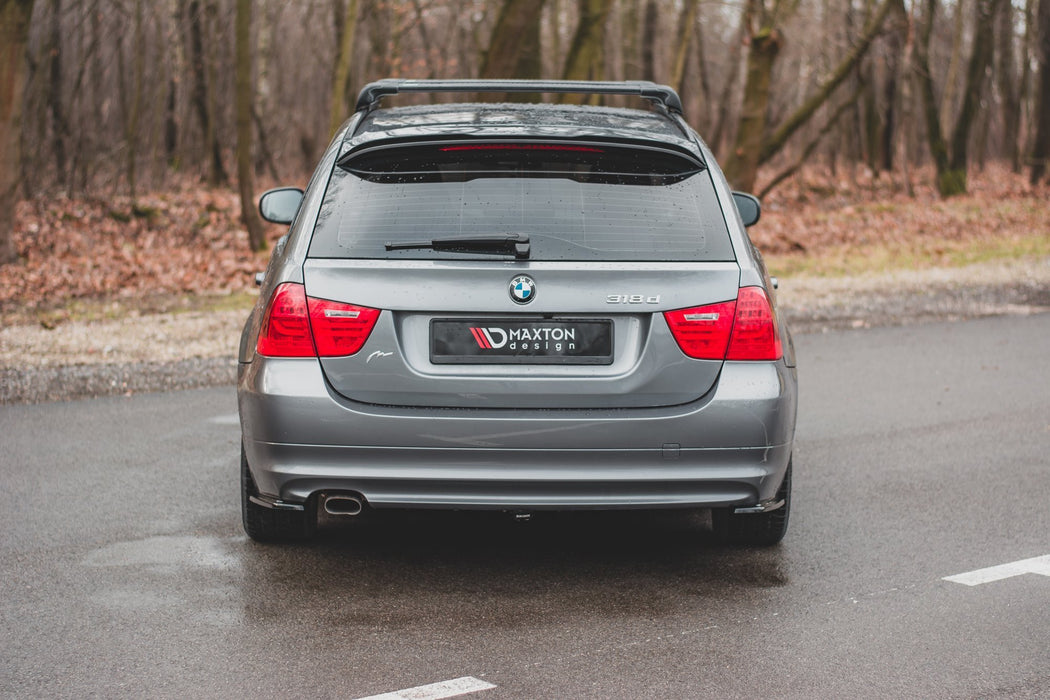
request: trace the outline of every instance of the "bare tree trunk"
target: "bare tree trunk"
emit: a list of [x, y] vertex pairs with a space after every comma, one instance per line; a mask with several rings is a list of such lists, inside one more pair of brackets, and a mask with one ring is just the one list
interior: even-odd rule
[[622, 14], [623, 74], [625, 80], [634, 80], [641, 79], [642, 73], [641, 65], [640, 32], [642, 14], [641, 9], [641, 0], [625, 0], [627, 8]]
[[[20, 138], [21, 159], [19, 176], [22, 195], [27, 199], [33, 199], [41, 177], [40, 168], [36, 165], [46, 161], [43, 152], [48, 136], [45, 92], [46, 88], [40, 85], [46, 81], [46, 67], [48, 48], [45, 42], [32, 42], [32, 30], [25, 54], [25, 68], [23, 94], [21, 109], [22, 123]], [[33, 25], [30, 18], [31, 30]]]
[[[859, 100], [853, 102], [848, 109], [849, 117], [845, 126], [843, 144], [852, 183], [856, 185], [856, 166], [864, 157], [864, 128]], [[853, 0], [849, 0], [845, 3], [844, 12], [844, 36], [847, 47], [855, 42], [856, 9]], [[858, 61], [848, 77], [843, 78], [851, 91], [861, 91], [864, 79], [861, 69], [862, 62]]]
[[[103, 124], [106, 98], [103, 88], [104, 65], [101, 47], [108, 43], [108, 38], [105, 34], [100, 13], [96, 11], [88, 11], [92, 41], [96, 48], [90, 55], [88, 75], [89, 84], [89, 94], [91, 95], [90, 118], [95, 124]], [[83, 169], [83, 189], [87, 190], [94, 172], [94, 159], [88, 159]], [[93, 139], [87, 142], [92, 143], [93, 156], [97, 157], [97, 145]]]
[[57, 181], [60, 186], [64, 186], [67, 180], [67, 136], [69, 132], [68, 122], [63, 105], [64, 91], [63, 87], [64, 77], [62, 68], [63, 46], [61, 24], [62, 0], [50, 0], [49, 49], [49, 87], [47, 99], [51, 115], [53, 134], [53, 151], [55, 162]]
[[[613, 0], [579, 0], [579, 22], [565, 62], [563, 78], [567, 80], [599, 80], [603, 78], [603, 49], [606, 20]], [[587, 96], [564, 94], [559, 96], [559, 102], [580, 104], [584, 103]]]
[[642, 80], [656, 81], [655, 53], [656, 35], [659, 30], [659, 10], [656, 0], [646, 0], [641, 50], [642, 74]]
[[561, 22], [563, 13], [561, 8], [562, 0], [553, 0], [545, 5], [548, 19], [547, 34], [549, 38], [549, 48], [544, 52], [548, 58], [541, 75], [556, 75], [559, 67], [563, 65], [563, 45], [561, 33]]
[[218, 35], [218, 0], [205, 0], [205, 25], [206, 35], [204, 68], [207, 76], [206, 85], [207, 110], [209, 117], [208, 145], [211, 151], [212, 185], [226, 185], [230, 180], [225, 168], [219, 130], [220, 124], [220, 101], [218, 95], [219, 80], [218, 76], [219, 50], [220, 43]]
[[964, 37], [964, 19], [967, 13], [966, 0], [956, 0], [950, 59], [940, 106], [940, 118], [943, 130], [948, 132], [955, 107], [957, 86], [959, 79], [959, 72], [962, 61], [962, 49]]
[[950, 178], [953, 182], [961, 184], [961, 191], [941, 192], [946, 195], [966, 193], [966, 173], [968, 161], [968, 149], [971, 131], [976, 121], [983, 93], [982, 88], [986, 82], [986, 72], [992, 63], [994, 40], [994, 21], [999, 11], [999, 5], [1005, 0], [977, 0], [974, 21], [974, 43], [967, 71], [962, 103], [952, 134], [950, 167], [954, 174]]
[[205, 49], [204, 36], [211, 33], [206, 31], [210, 16], [210, 10], [202, 5], [201, 0], [189, 0], [188, 15], [193, 83], [191, 98], [200, 123], [205, 150], [209, 155], [208, 183], [215, 188], [229, 181], [225, 170], [216, 125], [213, 60]]
[[173, 75], [168, 81], [164, 120], [164, 150], [167, 163], [173, 168], [177, 167], [178, 161], [176, 152], [178, 131], [176, 109], [177, 104], [176, 97], [177, 84]]
[[[541, 21], [537, 20], [525, 27], [514, 76], [521, 79], [540, 79], [543, 75], [543, 69], [541, 39]], [[515, 93], [507, 96], [511, 99], [519, 98], [523, 101], [538, 101], [541, 96], [524, 93]]]
[[252, 251], [260, 251], [266, 248], [263, 226], [255, 206], [254, 195], [254, 178], [252, 152], [252, 128], [251, 115], [254, 92], [252, 69], [251, 32], [252, 10], [252, 0], [237, 0], [235, 25], [236, 117], [237, 143], [237, 167], [242, 219], [248, 231]]
[[877, 110], [875, 76], [870, 60], [860, 61], [859, 69], [862, 79], [860, 84], [861, 92], [860, 104], [862, 116], [865, 161], [869, 169], [877, 176], [881, 162], [879, 155], [880, 139], [880, 131], [879, 116]]
[[999, 38], [997, 56], [997, 82], [1002, 98], [1003, 154], [1009, 161], [1015, 173], [1020, 173], [1021, 167], [1019, 140], [1021, 109], [1020, 104], [1020, 93], [1016, 70], [1014, 48], [1014, 12], [1011, 2], [1003, 2], [998, 16], [997, 29]]
[[701, 101], [700, 113], [695, 116], [693, 120], [699, 130], [705, 130], [710, 124], [713, 116], [711, 110], [713, 99], [712, 91], [710, 83], [709, 70], [706, 58], [706, 47], [703, 29], [703, 20], [701, 19], [695, 31], [695, 47], [696, 67], [700, 83]]
[[393, 73], [393, 65], [390, 48], [392, 32], [391, 24], [392, 20], [391, 9], [387, 3], [373, 3], [364, 4], [361, 21], [366, 24], [371, 43], [371, 50], [369, 60], [369, 72], [373, 75], [391, 77]]
[[[93, 114], [93, 104], [98, 102], [97, 97], [88, 97], [93, 102], [85, 107], [81, 97], [86, 92], [90, 94], [98, 90], [83, 89], [93, 78], [91, 72], [97, 68], [99, 48], [101, 41], [100, 32], [96, 30], [97, 14], [93, 6], [85, 5], [77, 8], [76, 21], [81, 30], [78, 34], [78, 47], [77, 54], [79, 65], [72, 87], [70, 98], [66, 104], [67, 128], [70, 119], [77, 115]], [[82, 130], [74, 132], [70, 129], [66, 132], [70, 140], [69, 152], [70, 160], [66, 191], [68, 198], [74, 198], [78, 188], [83, 191], [87, 189], [88, 163], [94, 160], [91, 135]]]
[[954, 191], [958, 189], [957, 185], [951, 182], [948, 145], [942, 130], [938, 105], [935, 98], [933, 80], [929, 60], [929, 50], [933, 25], [939, 0], [926, 0], [926, 5], [921, 33], [915, 44], [916, 76], [919, 84], [930, 152], [937, 172], [937, 186], [942, 195], [947, 191]]
[[118, 69], [120, 73], [122, 87], [121, 91], [124, 108], [124, 136], [126, 152], [125, 173], [133, 208], [136, 204], [137, 197], [138, 173], [137, 169], [139, 129], [143, 108], [145, 48], [145, 40], [143, 28], [143, 0], [134, 0], [133, 15], [133, 28], [134, 64], [131, 69], [132, 75], [132, 84], [129, 95], [124, 75], [126, 69], [123, 57], [123, 42], [118, 39]]
[[532, 27], [538, 27], [542, 16], [544, 0], [505, 0], [503, 4], [490, 40], [489, 47], [481, 60], [480, 78], [513, 78], [520, 61]]
[[1022, 126], [1019, 135], [1018, 168], [1022, 167], [1025, 155], [1029, 153], [1030, 147], [1034, 142], [1034, 134], [1031, 116], [1034, 112], [1034, 100], [1032, 93], [1031, 65], [1033, 61], [1028, 57], [1034, 57], [1038, 60], [1038, 52], [1033, 43], [1037, 41], [1038, 30], [1035, 26], [1035, 0], [1025, 0], [1024, 16], [1025, 26], [1021, 55], [1023, 58], [1021, 76], [1019, 86], [1019, 100]]
[[747, 28], [746, 15], [742, 15], [738, 29], [731, 44], [728, 57], [729, 67], [717, 103], [717, 116], [712, 136], [709, 145], [717, 154], [721, 154], [721, 148], [726, 125], [730, 118], [733, 88], [737, 86], [740, 67], [741, 65], [740, 52], [747, 35]]
[[[783, 39], [780, 30], [770, 21], [760, 22], [758, 28], [751, 30], [750, 47], [747, 60], [747, 71], [742, 110], [734, 146], [725, 167], [725, 175], [734, 187], [746, 191], [754, 190], [762, 143], [766, 132], [773, 66], [781, 48]], [[758, 11], [758, 2], [751, 0], [746, 11], [748, 17], [754, 17]], [[745, 18], [746, 25], [751, 23]]]
[[438, 63], [432, 53], [432, 42], [427, 26], [425, 14], [425, 10], [420, 0], [412, 0], [415, 17], [414, 25], [417, 29], [420, 37], [422, 51], [427, 67], [427, 78], [432, 79], [441, 72]]
[[905, 41], [903, 35], [907, 30], [907, 18], [904, 8], [900, 6], [898, 14], [893, 20], [886, 38], [886, 80], [882, 90], [883, 100], [881, 139], [881, 168], [888, 173], [894, 170], [894, 158], [897, 140], [898, 114], [901, 104], [901, 94], [902, 87], [901, 72], [906, 63], [902, 59]]
[[1032, 167], [1029, 181], [1034, 185], [1041, 181], [1050, 167], [1050, 0], [1040, 0], [1037, 18], [1037, 34], [1038, 38], [1037, 53], [1039, 65], [1038, 80], [1038, 98], [1033, 114], [1037, 115], [1036, 133], [1031, 157]]
[[[979, 172], [983, 172], [986, 167], [988, 155], [988, 144], [993, 110], [989, 107], [978, 110], [972, 136], [976, 165]], [[991, 83], [990, 77], [985, 79], [985, 86], [981, 88], [982, 93], [986, 93]]]
[[390, 47], [390, 59], [392, 67], [391, 76], [397, 78], [403, 77], [403, 46], [402, 44], [406, 26], [400, 10], [391, 6], [390, 12], [392, 29]]
[[177, 169], [179, 165], [179, 160], [177, 151], [179, 122], [177, 107], [178, 83], [186, 68], [181, 44], [178, 39], [178, 29], [181, 25], [182, 19], [181, 7], [177, 3], [173, 9], [173, 15], [174, 37], [167, 40], [167, 45], [164, 49], [166, 54], [170, 56], [170, 65], [166, 68], [169, 72], [165, 103], [164, 118], [164, 145], [165, 157], [169, 168]]
[[671, 84], [680, 94], [683, 90], [685, 74], [686, 60], [696, 29], [696, 23], [699, 6], [699, 0], [686, 0], [677, 19], [677, 31], [671, 77]]
[[0, 264], [8, 263], [17, 259], [17, 252], [12, 238], [18, 183], [17, 175], [21, 169], [20, 135], [21, 131], [21, 113], [25, 72], [25, 53], [33, 4], [32, 0], [0, 0]]
[[348, 115], [347, 90], [358, 18], [358, 0], [350, 0], [346, 3], [342, 0], [333, 0], [333, 15], [335, 22], [338, 51], [334, 68], [332, 81], [329, 126], [329, 134], [333, 135]]
[[260, 168], [265, 166], [271, 178], [275, 181], [281, 180], [281, 176], [277, 168], [274, 156], [269, 146], [266, 132], [257, 105], [253, 104], [251, 112], [252, 120], [255, 129], [255, 133], [258, 137], [258, 145]]
[[[911, 177], [912, 145], [912, 135], [916, 130], [914, 119], [914, 103], [912, 90], [915, 80], [916, 69], [915, 48], [915, 31], [916, 23], [911, 15], [907, 15], [906, 35], [905, 40], [904, 57], [902, 63], [905, 72], [902, 76], [900, 90], [901, 117], [900, 162], [906, 192], [909, 197], [914, 197], [914, 190]], [[916, 7], [913, 11], [916, 17], [919, 10]]]
[[[881, 161], [879, 151], [881, 143], [880, 125], [880, 115], [878, 111], [877, 82], [873, 58], [870, 50], [866, 56], [857, 63], [856, 70], [860, 92], [859, 100], [863, 140], [863, 151], [865, 163], [874, 176], [878, 177]], [[873, 0], [864, 0], [864, 25], [869, 25], [874, 4]]]

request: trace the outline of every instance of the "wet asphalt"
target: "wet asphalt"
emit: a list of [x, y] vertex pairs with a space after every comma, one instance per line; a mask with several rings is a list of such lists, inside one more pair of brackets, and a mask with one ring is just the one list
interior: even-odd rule
[[1050, 314], [798, 336], [800, 399], [792, 522], [783, 545], [767, 550], [735, 549], [714, 542], [704, 512], [538, 514], [523, 524], [501, 514], [382, 513], [324, 526], [316, 543], [265, 547], [246, 540], [239, 526], [236, 397], [229, 387], [0, 408], [0, 697], [171, 697], [304, 696], [354, 698], [469, 676], [496, 686], [467, 697], [1050, 697], [1050, 575], [1028, 573], [969, 587], [942, 577], [1050, 554]]

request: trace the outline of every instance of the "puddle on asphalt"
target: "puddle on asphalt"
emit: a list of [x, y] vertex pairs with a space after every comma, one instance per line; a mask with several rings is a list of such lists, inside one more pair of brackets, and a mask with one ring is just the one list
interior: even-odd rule
[[157, 536], [141, 540], [115, 543], [90, 552], [81, 563], [87, 566], [96, 567], [138, 566], [161, 570], [209, 569], [214, 570], [236, 570], [240, 568], [240, 559], [230, 554], [219, 537], [191, 537]]
[[114, 543], [89, 552], [80, 563], [99, 574], [81, 578], [87, 598], [95, 605], [120, 619], [139, 618], [145, 614], [173, 619], [190, 620], [196, 624], [225, 628], [242, 623], [242, 609], [239, 596], [242, 567], [241, 558], [234, 554], [236, 538], [177, 536], [156, 536], [143, 539]]

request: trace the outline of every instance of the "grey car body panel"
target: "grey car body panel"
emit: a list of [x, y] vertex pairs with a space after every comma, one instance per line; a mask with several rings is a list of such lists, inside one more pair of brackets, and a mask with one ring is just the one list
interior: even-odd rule
[[[798, 389], [793, 344], [781, 319], [784, 358], [775, 362], [717, 362], [689, 360], [677, 349], [659, 312], [735, 298], [737, 286], [760, 286], [775, 300], [769, 276], [740, 219], [724, 176], [704, 142], [676, 115], [587, 107], [459, 104], [359, 112], [344, 124], [319, 162], [286, 240], [275, 248], [255, 308], [242, 333], [238, 385], [242, 438], [253, 478], [261, 494], [300, 504], [318, 491], [358, 491], [375, 507], [508, 508], [615, 508], [749, 505], [773, 497], [790, 463]], [[329, 177], [340, 154], [406, 138], [423, 140], [450, 136], [477, 138], [631, 139], [687, 150], [707, 164], [737, 259], [736, 263], [566, 264], [493, 260], [361, 261], [307, 259], [310, 242]], [[503, 317], [513, 312], [615, 318], [618, 343], [640, 342], [637, 362], [601, 367], [519, 366], [519, 376], [497, 378], [498, 370], [479, 366], [435, 367], [420, 346], [404, 340], [435, 317]], [[271, 293], [283, 282], [305, 283], [310, 295], [383, 309], [380, 320], [363, 349], [352, 357], [320, 360], [266, 358], [253, 352]], [[641, 294], [664, 273], [683, 275], [692, 269], [694, 288], [662, 282], [659, 305], [646, 310], [598, 308], [605, 294]], [[540, 285], [533, 310], [515, 306], [506, 293], [510, 278], [525, 271]], [[442, 291], [443, 302], [421, 305], [423, 284]], [[442, 391], [426, 388], [430, 374], [454, 379]], [[376, 350], [393, 354], [367, 360]], [[675, 366], [689, 368], [685, 375], [672, 372]]]

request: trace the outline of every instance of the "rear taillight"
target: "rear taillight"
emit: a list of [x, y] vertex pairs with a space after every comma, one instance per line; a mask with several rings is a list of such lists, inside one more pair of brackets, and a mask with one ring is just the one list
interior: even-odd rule
[[724, 360], [731, 333], [736, 302], [730, 301], [717, 304], [665, 312], [664, 316], [675, 339], [684, 353], [691, 358], [700, 359]]
[[267, 308], [257, 344], [257, 350], [259, 354], [272, 357], [315, 357], [316, 353], [310, 330], [308, 315], [307, 299], [303, 285], [292, 283], [284, 283], [276, 289]]
[[770, 301], [765, 291], [759, 287], [745, 287], [740, 289], [736, 307], [733, 331], [726, 358], [728, 360], [774, 361], [782, 357], [782, 348], [780, 336]]
[[770, 361], [779, 359], [782, 355], [781, 341], [770, 301], [761, 287], [745, 287], [740, 289], [737, 300], [686, 309], [665, 312], [664, 316], [676, 341], [687, 356], [696, 359]]
[[273, 357], [327, 357], [351, 355], [359, 351], [370, 334], [380, 313], [377, 309], [307, 297], [303, 285], [295, 283], [284, 283], [276, 289], [267, 308], [257, 344], [258, 354]]
[[357, 353], [365, 343], [377, 321], [380, 311], [376, 309], [320, 299], [308, 298], [310, 321], [313, 331], [313, 336], [319, 356], [324, 357], [346, 356]]

